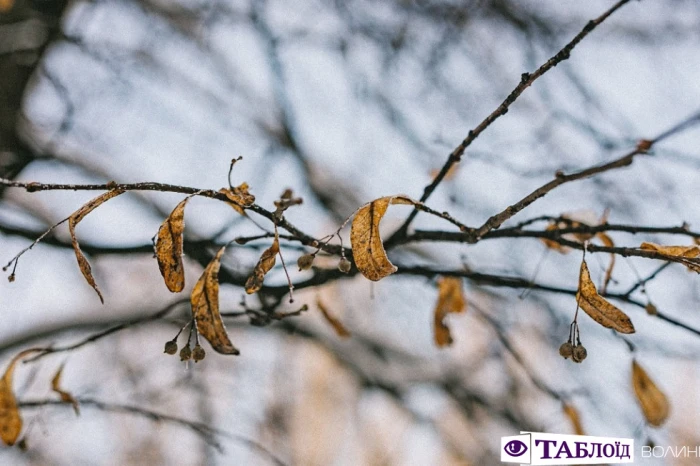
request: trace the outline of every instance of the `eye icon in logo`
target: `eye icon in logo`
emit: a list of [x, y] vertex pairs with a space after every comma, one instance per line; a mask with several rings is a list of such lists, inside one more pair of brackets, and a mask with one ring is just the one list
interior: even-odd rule
[[517, 440], [513, 440], [509, 442], [504, 446], [504, 451], [509, 455], [513, 457], [518, 457], [522, 455], [526, 452], [528, 448], [526, 444], [521, 441]]

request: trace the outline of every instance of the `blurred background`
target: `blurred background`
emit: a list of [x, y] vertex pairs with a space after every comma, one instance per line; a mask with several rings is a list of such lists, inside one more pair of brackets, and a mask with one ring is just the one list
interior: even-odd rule
[[[163, 354], [163, 346], [189, 318], [188, 294], [217, 245], [260, 230], [222, 203], [194, 197], [186, 206], [187, 288], [181, 297], [167, 292], [150, 249], [152, 236], [183, 195], [132, 191], [96, 209], [76, 230], [107, 302], [102, 306], [79, 272], [65, 225], [20, 259], [14, 284], [0, 279], [0, 346], [3, 362], [27, 346], [71, 345], [112, 326], [147, 317], [183, 299], [166, 317], [137, 323], [95, 342], [17, 368], [15, 388], [20, 400], [55, 400], [49, 381], [64, 362], [62, 386], [78, 398], [102, 402], [85, 405], [77, 418], [69, 406], [41, 405], [24, 408], [26, 449], [0, 448], [2, 464], [500, 465], [500, 437], [530, 431], [574, 433], [563, 403], [576, 407], [585, 434], [634, 438], [637, 445], [700, 446], [700, 334], [700, 282], [682, 266], [672, 265], [632, 295], [691, 327], [691, 331], [646, 314], [643, 309], [621, 305], [638, 331], [626, 341], [584, 316], [579, 320], [589, 359], [577, 365], [558, 356], [576, 307], [573, 296], [484, 286], [464, 280], [468, 312], [448, 317], [454, 344], [442, 350], [433, 345], [433, 313], [438, 293], [435, 279], [400, 274], [401, 267], [420, 266], [522, 277], [555, 287], [576, 288], [581, 253], [558, 254], [534, 238], [487, 240], [476, 245], [418, 242], [395, 248], [390, 255], [400, 272], [376, 284], [358, 275], [296, 292], [294, 306], [282, 301], [279, 313], [311, 306], [303, 315], [257, 328], [244, 316], [224, 319], [241, 356], [219, 356], [205, 343], [208, 358], [195, 365]], [[285, 218], [318, 239], [332, 232], [358, 207], [378, 197], [402, 193], [417, 199], [454, 147], [508, 95], [524, 73], [536, 70], [613, 1], [480, 0], [464, 1], [112, 0], [96, 1], [0, 0], [0, 176], [24, 181], [87, 183], [154, 181], [214, 190], [226, 185], [230, 160], [243, 155], [231, 174], [234, 185], [247, 181], [258, 204], [268, 209], [287, 187], [305, 200]], [[558, 169], [570, 171], [613, 160], [700, 108], [700, 9], [694, 0], [647, 0], [626, 5], [586, 38], [566, 60], [539, 80], [471, 146], [453, 175], [440, 186], [427, 204], [473, 227], [550, 180]], [[607, 208], [610, 223], [656, 226], [700, 226], [698, 128], [665, 141], [630, 167], [559, 187], [509, 222], [569, 213], [597, 220]], [[29, 193], [22, 189], [0, 188], [0, 252], [3, 265], [41, 233], [95, 196], [95, 192], [52, 191]], [[636, 358], [671, 401], [671, 418], [661, 429], [647, 427], [631, 387], [631, 359]], [[609, 291], [623, 292], [661, 265], [657, 261], [619, 257]], [[230, 247], [221, 266], [235, 277], [249, 274], [269, 239]], [[221, 283], [221, 312], [241, 312], [242, 286]], [[283, 241], [282, 249], [294, 283], [313, 276], [292, 266], [305, 249]], [[610, 233], [617, 246], [637, 246], [642, 240], [668, 244], [678, 238]], [[353, 335], [340, 339], [318, 311], [319, 299]], [[397, 205], [384, 218], [381, 230], [394, 231], [411, 210]], [[598, 283], [610, 258], [600, 253], [587, 258], [594, 280]], [[453, 230], [453, 226], [421, 214], [412, 227]], [[287, 282], [278, 262], [265, 284], [282, 286]], [[668, 458], [647, 464], [695, 464], [696, 458]], [[334, 267], [338, 259], [318, 257], [315, 265]], [[257, 296], [247, 296], [245, 306], [258, 307]]]

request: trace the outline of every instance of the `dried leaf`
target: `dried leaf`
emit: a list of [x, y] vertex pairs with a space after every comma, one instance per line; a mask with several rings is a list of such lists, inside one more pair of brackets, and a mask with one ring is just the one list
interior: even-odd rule
[[415, 205], [416, 202], [405, 196], [399, 195], [380, 198], [369, 203], [359, 209], [352, 222], [350, 239], [353, 251], [353, 257], [358, 270], [368, 279], [377, 281], [395, 272], [397, 268], [388, 260], [379, 231], [379, 224], [387, 209], [390, 204], [404, 204]]
[[[640, 245], [640, 249], [645, 250], [649, 250], [657, 252], [662, 255], [684, 259], [692, 259], [700, 257], [700, 247], [695, 245], [687, 246], [663, 246], [652, 243], [644, 242]], [[700, 273], [700, 264], [688, 261], [681, 261], [689, 270]]]
[[279, 237], [276, 231], [273, 244], [263, 252], [253, 272], [246, 282], [245, 287], [246, 293], [251, 294], [260, 290], [263, 284], [265, 275], [270, 271], [275, 264], [276, 260], [276, 256], [279, 252]]
[[[610, 253], [610, 262], [605, 274], [601, 288], [601, 294], [606, 294], [607, 287], [612, 278], [612, 273], [615, 263], [615, 254]], [[600, 232], [596, 235], [606, 247], [614, 247], [614, 243], [610, 237], [606, 233]]]
[[255, 197], [249, 193], [249, 185], [245, 182], [237, 187], [234, 187], [230, 189], [224, 188], [220, 189], [219, 192], [224, 194], [230, 202], [229, 203], [235, 211], [242, 215], [246, 215], [244, 209], [245, 207], [249, 207], [255, 203]]
[[[540, 239], [548, 249], [552, 249], [562, 254], [568, 253], [571, 249], [566, 246], [564, 246], [557, 242], [548, 238], [540, 238]], [[554, 231], [567, 226], [567, 225], [561, 223], [553, 222], [546, 227], [545, 231]]]
[[599, 295], [591, 278], [586, 262], [582, 261], [580, 272], [579, 287], [577, 295], [577, 301], [580, 307], [594, 320], [605, 327], [613, 329], [619, 332], [628, 334], [635, 332], [634, 326], [628, 316], [619, 309]]
[[580, 416], [578, 411], [574, 406], [564, 402], [563, 406], [563, 410], [565, 414], [569, 419], [572, 425], [575, 435], [585, 435], [580, 419]]
[[13, 8], [14, 4], [14, 0], [0, 0], [0, 13], [7, 13]]
[[69, 393], [60, 388], [61, 377], [63, 368], [63, 364], [58, 370], [54, 376], [51, 383], [52, 390], [58, 394], [63, 402], [72, 404], [74, 410], [77, 416], [80, 414], [79, 407], [77, 400]]
[[185, 278], [184, 267], [182, 257], [183, 251], [184, 213], [185, 205], [191, 196], [188, 196], [177, 205], [160, 227], [158, 231], [155, 247], [157, 261], [162, 276], [168, 289], [172, 292], [181, 292], [185, 284]]
[[75, 228], [80, 221], [96, 208], [105, 202], [125, 192], [123, 189], [114, 189], [103, 194], [91, 200], [75, 212], [69, 218], [69, 230], [73, 248], [75, 252], [79, 267], [88, 284], [95, 290], [99, 297], [101, 302], [104, 303], [103, 296], [98, 288], [92, 273], [90, 264], [80, 249], [75, 232]]
[[220, 267], [220, 261], [226, 247], [222, 247], [207, 266], [195, 285], [191, 294], [191, 307], [197, 330], [210, 344], [218, 353], [239, 355], [239, 350], [234, 347], [230, 340], [219, 311], [219, 287], [218, 274]]
[[440, 347], [451, 345], [453, 341], [449, 328], [444, 321], [446, 316], [450, 313], [460, 313], [466, 310], [467, 303], [463, 293], [462, 283], [462, 279], [458, 277], [443, 277], [438, 282], [439, 295], [436, 307], [434, 313], [434, 340], [437, 346]]
[[351, 334], [338, 318], [332, 315], [323, 303], [318, 299], [316, 303], [319, 309], [326, 320], [333, 328], [339, 337], [346, 338], [351, 337]]
[[632, 381], [635, 393], [647, 422], [651, 425], [657, 427], [661, 426], [668, 418], [670, 410], [670, 405], [666, 396], [656, 385], [640, 365], [633, 359], [632, 366]]
[[0, 438], [6, 445], [11, 446], [15, 443], [21, 431], [23, 422], [18, 408], [16, 399], [13, 390], [13, 374], [16, 363], [22, 358], [29, 354], [38, 351], [34, 349], [30, 349], [21, 352], [12, 359], [7, 368], [0, 382]]

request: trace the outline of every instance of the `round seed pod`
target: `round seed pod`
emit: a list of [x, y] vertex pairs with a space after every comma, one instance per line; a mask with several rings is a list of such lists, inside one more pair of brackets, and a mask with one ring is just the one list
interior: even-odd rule
[[309, 270], [312, 266], [315, 256], [311, 254], [307, 254], [300, 256], [297, 261], [297, 264], [299, 268], [299, 271], [305, 270]]
[[339, 270], [344, 273], [349, 273], [351, 269], [351, 262], [347, 259], [344, 257], [342, 257], [339, 262], [338, 267]]
[[181, 361], [186, 361], [190, 359], [192, 354], [191, 348], [190, 347], [188, 343], [187, 345], [180, 350], [180, 357]]
[[164, 352], [165, 353], [170, 355], [174, 355], [177, 351], [178, 350], [178, 346], [176, 340], [172, 340], [165, 343]]
[[573, 345], [569, 342], [567, 341], [560, 346], [559, 350], [559, 354], [566, 359], [570, 357], [572, 357], [574, 349]]
[[196, 362], [201, 361], [199, 360], [205, 359], [204, 358], [206, 354], [204, 349], [198, 344], [197, 344], [192, 351], [192, 359]]
[[587, 356], [587, 351], [586, 349], [583, 345], [579, 344], [573, 348], [573, 360], [578, 363], [582, 362]]

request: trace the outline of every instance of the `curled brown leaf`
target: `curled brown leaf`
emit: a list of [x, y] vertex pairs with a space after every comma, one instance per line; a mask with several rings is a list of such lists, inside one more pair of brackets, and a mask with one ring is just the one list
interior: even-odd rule
[[599, 295], [591, 278], [586, 262], [582, 261], [580, 270], [579, 287], [577, 295], [577, 301], [580, 307], [594, 320], [605, 327], [613, 329], [621, 333], [629, 334], [635, 332], [634, 326], [629, 318], [626, 314]]
[[467, 302], [464, 295], [462, 285], [462, 279], [458, 277], [442, 277], [438, 282], [439, 293], [437, 302], [434, 313], [434, 340], [437, 346], [440, 347], [451, 345], [453, 341], [449, 328], [445, 322], [446, 316], [450, 313], [460, 313], [465, 311], [467, 306]]
[[688, 261], [684, 259], [697, 259], [700, 255], [700, 249], [697, 245], [683, 246], [664, 246], [653, 243], [644, 242], [640, 245], [640, 249], [654, 251], [662, 255], [681, 259], [681, 263], [686, 266], [689, 270], [700, 273], [700, 263], [696, 262]]
[[572, 425], [575, 435], [585, 435], [581, 422], [579, 413], [577, 409], [572, 405], [564, 402], [563, 406], [563, 410], [565, 414], [570, 421]]
[[237, 187], [220, 189], [219, 192], [225, 195], [229, 202], [229, 205], [241, 215], [246, 215], [244, 208], [249, 207], [255, 203], [255, 197], [249, 193], [249, 185], [245, 182]]
[[651, 425], [657, 427], [661, 426], [667, 419], [670, 412], [670, 404], [666, 396], [657, 386], [640, 365], [633, 359], [632, 366], [632, 383], [638, 401], [641, 407], [646, 420]]
[[185, 205], [191, 196], [188, 196], [177, 205], [168, 217], [159, 228], [155, 246], [157, 262], [162, 276], [168, 289], [172, 292], [181, 292], [185, 284], [185, 275], [182, 257], [183, 251], [184, 215]]
[[260, 290], [263, 284], [265, 275], [272, 269], [276, 262], [276, 256], [279, 252], [279, 237], [276, 230], [274, 240], [271, 246], [263, 252], [252, 274], [250, 275], [245, 284], [245, 289], [246, 293], [251, 294]]
[[61, 379], [62, 373], [64, 367], [62, 364], [54, 376], [51, 383], [52, 390], [57, 393], [60, 397], [62, 402], [71, 404], [77, 416], [80, 414], [79, 405], [77, 401], [70, 393], [65, 391], [60, 387], [61, 383]]
[[357, 268], [368, 279], [377, 281], [395, 272], [397, 268], [389, 261], [380, 236], [379, 225], [389, 205], [396, 204], [416, 205], [416, 201], [402, 195], [379, 198], [367, 204], [359, 209], [352, 222], [350, 239], [353, 251], [353, 257]]
[[210, 343], [213, 349], [220, 353], [239, 355], [239, 350], [234, 347], [230, 340], [222, 320], [219, 308], [219, 285], [218, 276], [221, 258], [226, 248], [222, 247], [205, 269], [193, 289], [190, 300], [197, 331]]
[[347, 338], [351, 336], [350, 332], [343, 324], [339, 319], [330, 313], [330, 312], [319, 298], [316, 303], [323, 316], [328, 323], [332, 326], [338, 336], [342, 338]]
[[76, 211], [69, 217], [69, 230], [72, 244], [80, 270], [88, 283], [97, 293], [101, 302], [104, 303], [103, 296], [98, 288], [92, 273], [90, 265], [80, 248], [75, 232], [75, 228], [80, 221], [96, 208], [105, 202], [125, 192], [123, 189], [113, 189], [91, 200]]
[[21, 352], [14, 357], [10, 362], [3, 376], [0, 380], [0, 438], [6, 445], [11, 446], [16, 442], [22, 428], [23, 423], [14, 393], [13, 388], [13, 379], [14, 369], [18, 361], [27, 355], [39, 351], [35, 349], [30, 349]]

